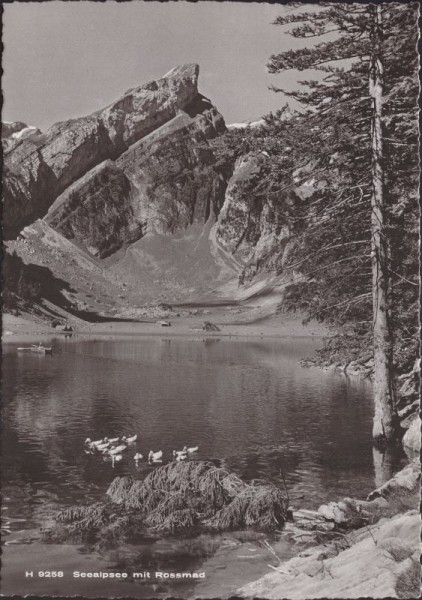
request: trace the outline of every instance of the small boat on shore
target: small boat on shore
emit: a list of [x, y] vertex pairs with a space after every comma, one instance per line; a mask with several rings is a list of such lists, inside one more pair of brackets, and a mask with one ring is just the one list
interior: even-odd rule
[[19, 352], [29, 352], [41, 354], [52, 354], [52, 348], [50, 347], [46, 347], [41, 344], [35, 345], [37, 344], [35, 344], [28, 347], [18, 347], [17, 350]]

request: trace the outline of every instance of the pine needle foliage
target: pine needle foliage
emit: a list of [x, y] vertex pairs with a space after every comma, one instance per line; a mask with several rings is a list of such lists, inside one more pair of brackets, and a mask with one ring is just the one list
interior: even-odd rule
[[[276, 19], [275, 25], [297, 38], [309, 39], [309, 46], [272, 55], [267, 65], [270, 73], [280, 73], [293, 68], [298, 71], [314, 70], [313, 80], [304, 78], [299, 90], [272, 89], [300, 102], [302, 109], [293, 113], [287, 106], [265, 117], [262, 127], [230, 132], [218, 140], [220, 155], [232, 160], [240, 156], [255, 156], [260, 163], [260, 176], [245, 189], [236, 190], [246, 204], [263, 203], [286, 232], [284, 243], [272, 249], [272, 256], [260, 257], [260, 265], [246, 265], [239, 282], [246, 283], [256, 274], [257, 268], [285, 275], [288, 284], [280, 309], [298, 311], [307, 318], [325, 322], [335, 334], [322, 351], [322, 359], [347, 363], [372, 346], [373, 318], [371, 247], [372, 236], [371, 199], [373, 193], [371, 163], [372, 100], [369, 88], [372, 45], [372, 9], [370, 4], [323, 2], [308, 9], [301, 3], [289, 3], [289, 11]], [[384, 94], [383, 127], [384, 138], [385, 210], [384, 236], [388, 251], [389, 318], [392, 336], [394, 376], [408, 372], [418, 356], [419, 228], [418, 182], [419, 177], [418, 134], [418, 5], [414, 3], [383, 3]]]
[[284, 492], [272, 484], [259, 482], [250, 484], [243, 481], [235, 474], [206, 461], [190, 461], [178, 463], [173, 462], [154, 470], [143, 480], [136, 480], [131, 477], [116, 477], [107, 490], [107, 500], [83, 507], [70, 507], [60, 512], [56, 519], [62, 535], [80, 539], [112, 540], [122, 537], [128, 539], [147, 533], [157, 533], [164, 535], [198, 533], [202, 531], [215, 532], [250, 528], [259, 531], [272, 531], [283, 526], [288, 506], [288, 501]]

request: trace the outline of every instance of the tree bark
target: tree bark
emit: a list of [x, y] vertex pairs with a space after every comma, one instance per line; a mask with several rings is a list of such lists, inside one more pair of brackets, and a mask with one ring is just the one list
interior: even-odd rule
[[374, 374], [374, 398], [375, 410], [373, 428], [374, 443], [379, 447], [394, 441], [396, 436], [396, 424], [397, 420], [394, 397], [393, 376], [393, 361], [392, 340], [389, 321], [388, 289], [389, 285], [388, 252], [385, 228], [385, 204], [382, 118], [384, 87], [383, 77], [382, 30], [382, 5], [369, 5], [372, 26], [371, 35], [372, 52], [369, 87], [372, 100], [372, 174], [373, 188], [371, 202], [371, 256], [372, 278], [373, 316]]

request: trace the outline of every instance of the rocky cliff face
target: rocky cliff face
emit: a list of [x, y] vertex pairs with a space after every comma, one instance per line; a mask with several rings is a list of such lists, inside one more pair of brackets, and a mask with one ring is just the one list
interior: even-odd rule
[[207, 139], [223, 132], [225, 128], [223, 119], [209, 101], [198, 94], [192, 103], [163, 125], [131, 146], [114, 161], [108, 160], [91, 170], [59, 196], [50, 208], [45, 218], [46, 222], [69, 239], [73, 239], [83, 245], [93, 254], [102, 258], [108, 256], [124, 245], [135, 241], [148, 233], [170, 234], [183, 229], [196, 222], [205, 223], [211, 213], [217, 214], [224, 199], [226, 183], [221, 174], [213, 168], [213, 155], [207, 144]]
[[44, 220], [63, 236], [76, 242], [87, 249], [92, 255], [103, 257], [116, 251], [124, 244], [138, 239], [142, 234], [142, 223], [135, 213], [133, 203], [134, 189], [130, 181], [121, 170], [117, 168], [113, 161], [107, 160], [96, 167], [68, 188], [64, 193], [59, 196], [50, 208]]
[[[165, 126], [160, 136], [167, 137], [169, 131], [190, 127], [195, 120], [194, 129], [201, 131], [204, 138], [216, 135], [225, 129], [224, 121], [211, 104], [207, 106], [199, 95], [197, 86], [199, 69], [197, 65], [186, 65], [172, 70], [164, 77], [128, 91], [124, 96], [106, 108], [89, 116], [56, 124], [45, 133], [20, 140], [5, 154], [4, 193], [4, 231], [6, 237], [13, 237], [27, 224], [44, 215], [55, 200], [71, 185], [105, 160], [116, 160], [134, 144], [154, 132], [159, 137], [158, 131]], [[66, 231], [70, 231], [69, 217]], [[98, 182], [98, 173], [92, 174]], [[86, 200], [82, 194], [79, 202]], [[125, 210], [129, 209], [125, 202]]]
[[6, 153], [16, 146], [21, 141], [35, 135], [40, 135], [41, 131], [35, 127], [29, 126], [25, 123], [21, 122], [2, 122], [2, 144], [3, 152]]
[[268, 195], [265, 190], [257, 191], [256, 183], [264, 178], [266, 156], [263, 152], [261, 155], [241, 158], [236, 161], [232, 178], [230, 179], [225, 196], [225, 200], [219, 216], [216, 232], [216, 238], [221, 245], [244, 264], [240, 277], [240, 283], [250, 282], [259, 272], [264, 271], [278, 275], [282, 273], [283, 267], [289, 248], [289, 237], [293, 233], [287, 219], [290, 209], [304, 200], [300, 189], [287, 191], [282, 194]]
[[[299, 193], [289, 192], [280, 197], [271, 197], [257, 190], [256, 184], [265, 177], [267, 153], [241, 158], [235, 163], [226, 156], [221, 160], [217, 157], [212, 140], [226, 131], [224, 119], [211, 102], [198, 92], [198, 65], [186, 65], [174, 69], [162, 78], [128, 91], [110, 106], [89, 116], [56, 124], [44, 133], [29, 128], [23, 123], [10, 124], [2, 130], [6, 140], [4, 190], [4, 231], [6, 239], [16, 238], [23, 228], [41, 218], [42, 226], [31, 231], [53, 231], [75, 245], [75, 254], [81, 252], [102, 262], [100, 268], [109, 269], [117, 278], [122, 270], [130, 274], [128, 279], [141, 278], [144, 297], [165, 287], [179, 295], [211, 289], [214, 281], [220, 285], [231, 280], [234, 286], [252, 281], [256, 275], [263, 272], [280, 275], [290, 232], [285, 216], [291, 205], [301, 201]], [[43, 261], [57, 262], [47, 247]], [[40, 248], [53, 237], [43, 235]]]
[[206, 141], [224, 132], [225, 128], [224, 120], [208, 100], [198, 95], [190, 105], [164, 126], [128, 149], [116, 162], [130, 179], [137, 190], [137, 203], [138, 209], [146, 226], [146, 232], [173, 233], [197, 222], [205, 223], [211, 213], [217, 215], [223, 202], [226, 182], [223, 176], [214, 166], [214, 156]]

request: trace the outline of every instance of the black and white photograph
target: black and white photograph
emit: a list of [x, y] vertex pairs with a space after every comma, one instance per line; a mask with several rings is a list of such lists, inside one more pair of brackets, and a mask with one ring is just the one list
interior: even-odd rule
[[209, 600], [288, 600], [420, 598], [420, 304], [419, 3], [407, 2], [301, 2], [52, 0], [41, 2], [5, 2], [2, 6], [2, 442], [2, 550], [0, 594], [4, 596]]

